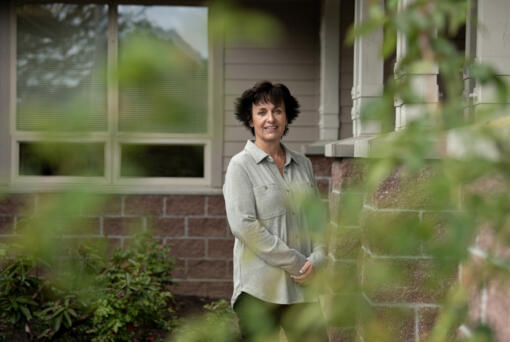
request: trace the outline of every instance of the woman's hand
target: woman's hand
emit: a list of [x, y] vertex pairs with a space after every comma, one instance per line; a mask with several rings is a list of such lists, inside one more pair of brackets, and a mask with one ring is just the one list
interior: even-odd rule
[[314, 268], [313, 264], [309, 261], [306, 261], [305, 263], [300, 270], [301, 275], [297, 276], [291, 275], [291, 278], [297, 283], [301, 285], [305, 285], [309, 282], [312, 277], [314, 273]]

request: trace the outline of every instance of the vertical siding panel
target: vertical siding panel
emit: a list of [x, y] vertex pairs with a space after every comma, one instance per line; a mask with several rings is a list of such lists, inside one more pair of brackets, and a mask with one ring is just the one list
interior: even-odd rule
[[340, 95], [339, 93], [340, 101], [341, 122], [339, 136], [341, 140], [352, 136], [352, 120], [351, 116], [352, 102], [351, 90], [353, 86], [353, 46], [347, 46], [345, 43], [345, 37], [350, 26], [354, 21], [354, 0], [349, 0], [341, 2], [341, 40], [340, 45], [342, 48], [340, 54]]
[[233, 116], [235, 99], [246, 89], [263, 79], [286, 84], [301, 104], [301, 114], [292, 125], [288, 134], [283, 140], [289, 147], [299, 151], [302, 145], [318, 140], [319, 136], [318, 120], [320, 57], [319, 33], [320, 21], [320, 1], [312, 0], [296, 0], [292, 1], [245, 1], [249, 6], [265, 12], [279, 20], [285, 30], [285, 34], [281, 42], [276, 46], [267, 47], [244, 43], [238, 43], [225, 47], [225, 64], [224, 101], [225, 105], [223, 169], [225, 173], [230, 158], [244, 148], [246, 139], [251, 138], [251, 133], [242, 126]]
[[0, 4], [0, 78], [2, 81], [0, 84], [0, 184], [7, 183], [9, 179], [10, 153], [11, 144], [10, 129], [10, 88], [11, 84], [10, 73], [10, 52], [11, 40], [9, 10], [9, 3], [5, 4]]

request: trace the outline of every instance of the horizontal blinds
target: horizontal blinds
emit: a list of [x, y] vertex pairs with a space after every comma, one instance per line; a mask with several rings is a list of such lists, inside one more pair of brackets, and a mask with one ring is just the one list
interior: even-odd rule
[[106, 76], [107, 34], [108, 19], [107, 6], [101, 5], [48, 4], [44, 5], [25, 5], [16, 8], [17, 24], [17, 61], [16, 65], [17, 81], [17, 107], [16, 124], [18, 130], [46, 130], [67, 131], [80, 130], [101, 131], [106, 129]]
[[207, 131], [207, 106], [208, 102], [207, 85], [208, 74], [207, 65], [207, 7], [157, 6], [119, 6], [119, 131], [178, 133], [202, 133]]

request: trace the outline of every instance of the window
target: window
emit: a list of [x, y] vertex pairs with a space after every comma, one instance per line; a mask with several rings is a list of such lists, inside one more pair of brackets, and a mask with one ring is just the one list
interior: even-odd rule
[[211, 118], [209, 70], [211, 65], [208, 32], [208, 8], [197, 6], [152, 6], [109, 4], [59, 4], [29, 4], [17, 6], [14, 11], [16, 32], [15, 105], [11, 128], [13, 143], [12, 164], [13, 181], [17, 183], [44, 182], [72, 182], [85, 179], [89, 181], [118, 186], [161, 184], [211, 185], [213, 140], [214, 123]]

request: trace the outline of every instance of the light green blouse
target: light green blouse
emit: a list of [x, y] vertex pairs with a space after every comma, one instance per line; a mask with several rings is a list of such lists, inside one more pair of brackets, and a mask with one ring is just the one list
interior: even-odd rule
[[282, 144], [286, 153], [286, 161], [284, 167], [284, 177], [280, 173], [272, 158], [252, 142], [248, 141], [243, 151], [234, 156], [229, 163], [223, 188], [228, 221], [235, 240], [233, 255], [233, 272], [234, 290], [232, 298], [232, 306], [242, 291], [268, 302], [282, 304], [289, 304], [316, 301], [317, 296], [296, 283], [290, 278], [291, 274], [298, 275], [301, 268], [308, 259], [318, 269], [327, 262], [325, 246], [313, 241], [310, 232], [305, 229], [301, 223], [301, 214], [298, 208], [287, 205], [297, 187], [316, 191], [316, 184], [310, 160], [301, 154], [290, 150]]

